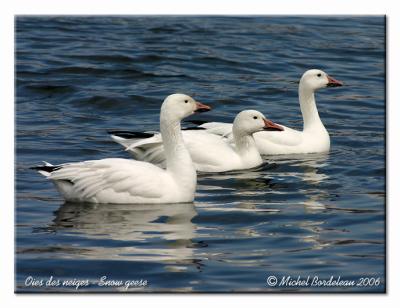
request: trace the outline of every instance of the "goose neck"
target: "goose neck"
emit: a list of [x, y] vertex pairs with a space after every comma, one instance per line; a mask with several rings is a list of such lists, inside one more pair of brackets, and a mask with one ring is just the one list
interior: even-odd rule
[[189, 153], [184, 143], [181, 130], [180, 120], [170, 120], [168, 116], [162, 113], [160, 117], [160, 129], [163, 142], [164, 150], [166, 161], [166, 168], [182, 186], [193, 185], [195, 186], [197, 176], [196, 175], [196, 171]]
[[300, 82], [299, 91], [299, 98], [301, 111], [303, 119], [303, 131], [314, 128], [315, 126], [319, 126], [323, 125], [320, 119], [315, 100], [315, 95], [314, 90], [307, 87]]
[[237, 152], [243, 161], [257, 161], [261, 160], [261, 156], [258, 150], [253, 136], [244, 133], [239, 131], [233, 127], [233, 135]]

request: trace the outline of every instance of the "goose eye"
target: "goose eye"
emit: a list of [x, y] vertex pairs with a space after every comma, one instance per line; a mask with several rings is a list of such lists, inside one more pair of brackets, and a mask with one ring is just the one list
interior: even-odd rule
[[185, 104], [186, 103], [190, 102], [188, 100], [184, 100]]
[[256, 116], [254, 116], [253, 119], [255, 119], [255, 120], [259, 118]]
[[318, 73], [317, 76], [320, 77], [323, 75], [320, 73]]

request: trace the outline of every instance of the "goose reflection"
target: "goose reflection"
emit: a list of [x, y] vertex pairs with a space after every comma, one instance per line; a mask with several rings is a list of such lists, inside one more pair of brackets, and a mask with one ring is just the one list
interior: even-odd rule
[[329, 176], [324, 172], [324, 168], [329, 165], [329, 153], [315, 153], [317, 154], [299, 155], [284, 155], [276, 157], [267, 158], [267, 162], [270, 164], [278, 164], [279, 166], [283, 165], [283, 167], [277, 168], [275, 175], [279, 176], [290, 177], [295, 179], [298, 191], [304, 195], [305, 199], [302, 203], [306, 210], [322, 210], [327, 209], [323, 201], [329, 198], [329, 192], [324, 184], [329, 180]]
[[[194, 250], [197, 245], [191, 241], [196, 235], [196, 225], [191, 221], [197, 214], [193, 203], [183, 204], [137, 204], [133, 205], [127, 204], [93, 204], [65, 203], [55, 212], [56, 216], [49, 228], [51, 232], [61, 232], [85, 239], [77, 238], [74, 248], [82, 242], [85, 248], [79, 253], [82, 258], [116, 260], [153, 261], [162, 261], [183, 264], [193, 264], [198, 268], [198, 261], [193, 260]], [[91, 240], [88, 246], [87, 239]]]
[[[280, 174], [283, 176], [290, 177], [295, 179], [294, 183], [298, 182], [298, 190], [304, 197], [304, 201], [300, 204], [304, 206], [305, 212], [314, 212], [325, 211], [328, 207], [326, 203], [330, 196], [330, 192], [327, 183], [330, 177], [324, 172], [324, 168], [329, 166], [329, 154], [319, 153], [318, 154], [298, 155], [293, 155], [283, 156], [267, 159], [270, 164], [285, 165], [281, 168], [277, 168], [277, 172], [284, 167], [287, 171]], [[325, 229], [325, 220], [321, 219], [300, 221], [296, 223], [298, 227], [307, 231], [305, 236], [299, 239], [299, 240], [312, 245], [307, 249], [314, 250], [324, 249], [327, 245], [321, 238], [321, 234]], [[343, 232], [341, 229], [336, 232]]]
[[[307, 183], [312, 184], [318, 184], [330, 178], [323, 172], [322, 168], [328, 166], [329, 154], [327, 153], [314, 153], [316, 154], [298, 155], [291, 155], [269, 156], [265, 157], [267, 165], [276, 166], [277, 164], [285, 166], [286, 170], [282, 170], [284, 175], [293, 176]], [[271, 167], [272, 171], [277, 168]]]
[[273, 203], [291, 202], [291, 194], [294, 192], [303, 194], [305, 198], [304, 206], [311, 209], [321, 209], [325, 208], [322, 202], [329, 197], [329, 192], [326, 184], [330, 177], [323, 171], [329, 164], [329, 154], [318, 153], [320, 154], [266, 156], [264, 165], [255, 168], [243, 171], [233, 171], [219, 174], [203, 173], [199, 175], [199, 190], [198, 195], [203, 196], [202, 192], [225, 195], [254, 197], [261, 196], [263, 201], [270, 204]]

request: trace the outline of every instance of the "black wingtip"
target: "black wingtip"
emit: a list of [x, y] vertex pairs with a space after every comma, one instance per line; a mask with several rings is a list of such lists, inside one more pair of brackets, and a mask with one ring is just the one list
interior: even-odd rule
[[274, 128], [273, 128], [267, 127], [269, 128], [265, 128], [262, 130], [267, 131], [284, 131], [282, 129]]
[[180, 129], [184, 131], [191, 130], [206, 130], [206, 128], [197, 126], [193, 126], [195, 127], [187, 127]]
[[107, 131], [107, 133], [112, 135], [126, 139], [145, 138], [149, 138], [154, 136], [154, 134], [150, 133], [141, 132], [127, 131], [120, 131], [114, 130], [116, 131]]
[[201, 125], [207, 123], [208, 123], [208, 121], [200, 120], [186, 120], [185, 122], [194, 124], [195, 125]]
[[33, 166], [35, 167], [31, 167], [28, 169], [39, 171], [44, 171], [50, 173], [54, 171], [58, 170], [62, 168], [61, 166]]

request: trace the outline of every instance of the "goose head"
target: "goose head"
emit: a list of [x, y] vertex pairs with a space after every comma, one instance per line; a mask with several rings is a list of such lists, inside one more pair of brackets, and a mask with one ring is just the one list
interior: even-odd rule
[[170, 120], [179, 121], [195, 113], [200, 112], [205, 112], [211, 110], [210, 106], [198, 102], [191, 97], [187, 95], [183, 94], [172, 94], [167, 97], [164, 101], [161, 108], [161, 113], [168, 117]]
[[317, 69], [312, 69], [307, 71], [303, 74], [303, 75], [300, 80], [300, 85], [308, 88], [314, 91], [315, 91], [322, 88], [329, 87], [338, 87], [343, 85], [343, 83], [329, 76], [328, 74], [321, 70]]
[[281, 131], [285, 130], [281, 126], [276, 124], [270, 120], [267, 119], [261, 112], [254, 110], [244, 110], [237, 115], [233, 123], [233, 127], [235, 131], [243, 133], [241, 134], [251, 135], [256, 132], [262, 131], [264, 130]]

